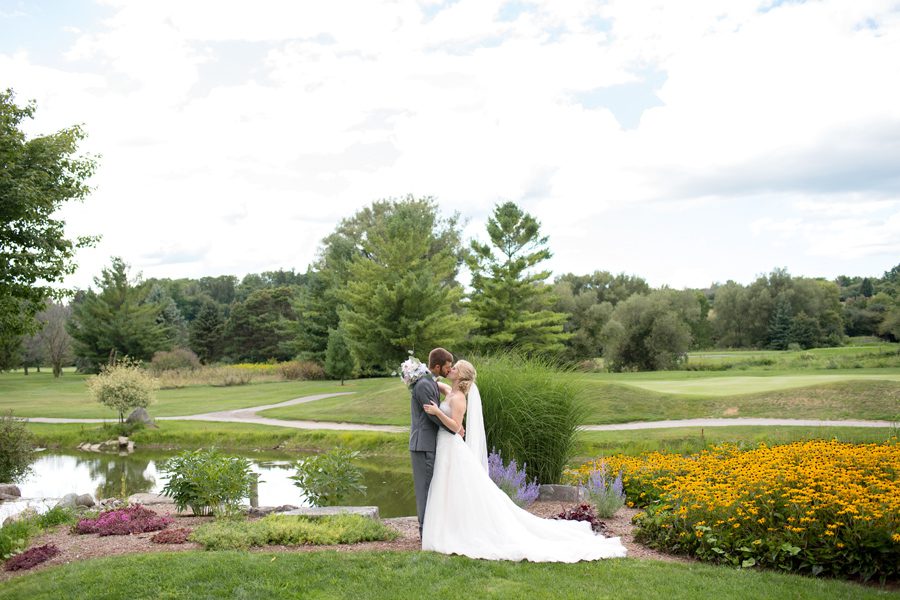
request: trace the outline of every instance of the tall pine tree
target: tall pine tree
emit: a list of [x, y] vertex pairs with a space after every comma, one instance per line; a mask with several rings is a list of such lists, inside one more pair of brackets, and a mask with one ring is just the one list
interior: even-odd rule
[[224, 328], [224, 322], [221, 309], [214, 301], [208, 301], [202, 305], [197, 317], [190, 325], [190, 347], [204, 364], [208, 364], [221, 358], [224, 340], [223, 336]]
[[340, 379], [342, 386], [347, 378], [351, 377], [355, 368], [355, 362], [345, 336], [344, 332], [340, 329], [334, 329], [329, 332], [325, 363], [325, 372], [331, 377], [335, 379]]
[[562, 331], [569, 315], [551, 310], [554, 299], [551, 288], [543, 282], [550, 276], [550, 271], [535, 271], [538, 265], [552, 256], [547, 244], [549, 238], [540, 236], [540, 223], [511, 201], [495, 207], [487, 225], [490, 244], [472, 242], [468, 264], [472, 274], [472, 291], [468, 309], [477, 321], [471, 340], [474, 345], [488, 351], [500, 349], [515, 348], [528, 353], [550, 353], [562, 351], [564, 341], [570, 336]]
[[149, 360], [155, 351], [171, 349], [171, 341], [165, 326], [159, 322], [162, 305], [145, 302], [145, 293], [137, 280], [131, 281], [128, 276], [128, 267], [120, 257], [113, 257], [111, 266], [103, 270], [101, 276], [93, 280], [99, 291], [90, 290], [77, 296], [72, 305], [72, 316], [68, 324], [69, 332], [74, 341], [74, 351], [81, 369], [95, 372], [113, 356], [127, 355], [137, 360]]
[[776, 297], [775, 306], [769, 325], [768, 336], [769, 347], [776, 350], [786, 350], [792, 339], [791, 335], [792, 331], [793, 319], [792, 309], [790, 301], [786, 294], [780, 294]]

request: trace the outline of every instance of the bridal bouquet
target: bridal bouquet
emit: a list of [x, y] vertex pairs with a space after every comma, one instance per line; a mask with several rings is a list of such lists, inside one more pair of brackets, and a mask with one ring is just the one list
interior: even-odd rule
[[429, 373], [429, 371], [426, 366], [413, 356], [411, 356], [400, 365], [400, 376], [404, 383], [411, 389], [418, 380]]

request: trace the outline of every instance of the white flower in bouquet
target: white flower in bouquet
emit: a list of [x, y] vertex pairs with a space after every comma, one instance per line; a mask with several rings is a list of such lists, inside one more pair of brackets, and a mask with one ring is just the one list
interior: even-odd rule
[[423, 363], [413, 356], [411, 356], [400, 365], [400, 377], [406, 385], [406, 386], [411, 388], [418, 380], [429, 373], [429, 371]]

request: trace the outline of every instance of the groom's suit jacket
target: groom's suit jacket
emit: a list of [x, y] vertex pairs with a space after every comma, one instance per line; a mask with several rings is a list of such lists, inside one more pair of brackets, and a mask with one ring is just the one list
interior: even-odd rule
[[425, 451], [434, 452], [436, 448], [438, 429], [443, 426], [447, 431], [451, 431], [440, 420], [437, 416], [426, 413], [422, 407], [433, 401], [439, 405], [440, 393], [434, 377], [429, 373], [418, 380], [414, 385], [411, 391], [411, 421], [409, 447], [409, 451]]

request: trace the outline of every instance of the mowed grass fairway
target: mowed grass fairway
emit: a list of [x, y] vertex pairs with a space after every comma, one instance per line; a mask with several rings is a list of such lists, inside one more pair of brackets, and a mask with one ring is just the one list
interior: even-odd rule
[[[727, 372], [682, 371], [610, 374], [563, 374], [583, 385], [590, 411], [586, 424], [599, 424], [672, 419], [734, 417], [770, 417], [779, 418], [897, 420], [900, 416], [900, 368], [850, 370]], [[279, 419], [398, 425], [409, 424], [409, 395], [399, 378], [348, 380], [344, 386], [331, 381], [254, 383], [238, 386], [222, 387], [203, 385], [161, 390], [149, 411], [153, 416], [179, 416], [273, 404], [309, 395], [348, 392], [352, 395], [334, 397], [298, 405], [260, 412], [262, 416]], [[58, 379], [45, 372], [38, 374], [0, 373], [0, 411], [12, 410], [19, 417], [118, 418], [114, 412], [89, 399], [85, 376], [69, 373]]]
[[[612, 374], [567, 374], [583, 384], [590, 411], [586, 424], [598, 424], [675, 419], [727, 417], [763, 417], [784, 418], [894, 420], [900, 416], [900, 369], [886, 369], [808, 372], [766, 372], [733, 374], [718, 372], [667, 372]], [[399, 383], [394, 387], [386, 386], [370, 396], [329, 398], [307, 404], [269, 410], [259, 413], [270, 418], [406, 425], [409, 421], [409, 397]]]
[[[297, 381], [254, 383], [244, 385], [226, 386], [197, 385], [174, 389], [164, 389], [156, 392], [156, 401], [148, 408], [152, 416], [181, 416], [279, 403], [299, 397], [321, 394], [345, 392], [357, 392], [359, 396], [366, 396], [384, 388], [395, 388], [402, 393], [403, 387], [399, 380], [389, 379], [348, 380], [344, 386], [335, 381]], [[50, 372], [25, 374], [20, 373], [0, 373], [0, 411], [11, 410], [18, 417], [102, 418], [117, 419], [117, 413], [90, 399], [86, 383], [89, 376], [72, 373], [67, 373], [55, 380]]]
[[842, 599], [865, 600], [897, 597], [896, 593], [853, 583], [723, 567], [629, 559], [619, 559], [573, 564], [543, 564], [475, 560], [432, 553], [324, 552], [284, 553], [258, 552], [188, 552], [158, 553], [81, 561], [50, 568], [4, 582], [0, 592], [0, 600], [26, 598], [32, 600], [64, 598], [97, 600], [119, 598], [137, 599], [276, 598], [309, 598], [326, 599], [487, 598], [657, 600], [728, 598], [768, 600], [775, 598]]

